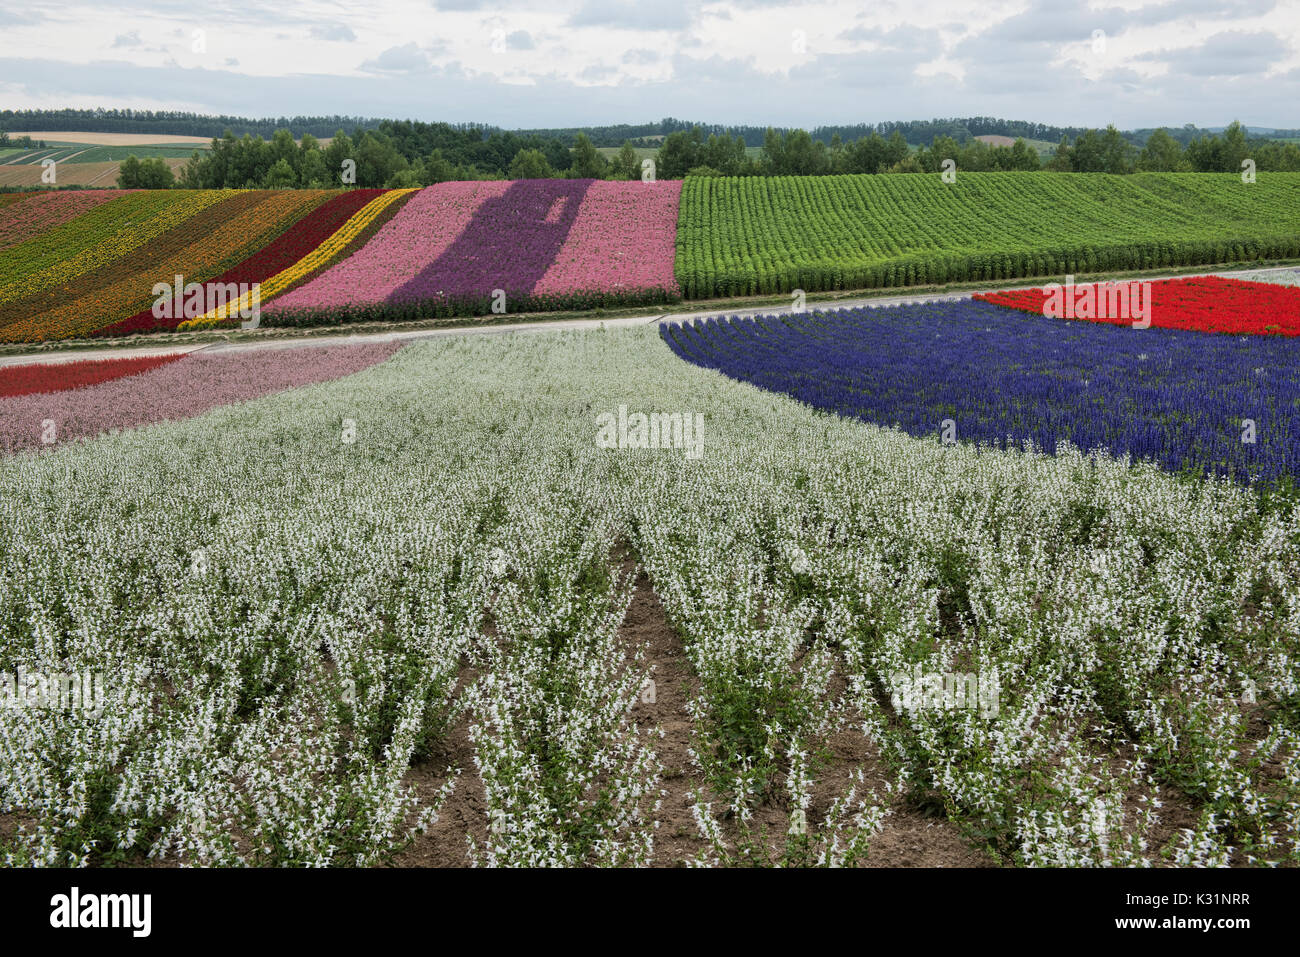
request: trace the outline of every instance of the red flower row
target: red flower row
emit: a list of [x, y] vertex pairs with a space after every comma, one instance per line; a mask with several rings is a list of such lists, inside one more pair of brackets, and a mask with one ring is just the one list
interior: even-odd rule
[[1144, 282], [1140, 280], [976, 294], [975, 299], [1042, 315], [1124, 325], [1135, 324], [1166, 328], [1215, 333], [1300, 335], [1300, 288], [1209, 276]]
[[0, 398], [66, 391], [139, 374], [183, 358], [184, 352], [167, 355], [100, 360], [37, 363], [0, 367]]

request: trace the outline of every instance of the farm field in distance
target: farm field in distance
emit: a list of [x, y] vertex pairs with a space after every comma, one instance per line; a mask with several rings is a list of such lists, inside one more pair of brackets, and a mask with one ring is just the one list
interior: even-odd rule
[[55, 163], [53, 185], [112, 188], [116, 185], [122, 161], [133, 155], [139, 158], [162, 158], [176, 176], [195, 150], [207, 151], [211, 144], [211, 138], [155, 134], [123, 134], [37, 131], [15, 134], [30, 137], [32, 141], [46, 143], [42, 148], [0, 148], [0, 187], [39, 187], [50, 184], [48, 168], [42, 161], [52, 159]]

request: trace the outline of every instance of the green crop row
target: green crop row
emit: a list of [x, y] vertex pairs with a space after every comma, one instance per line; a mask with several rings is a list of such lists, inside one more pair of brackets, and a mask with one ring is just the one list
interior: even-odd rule
[[1300, 173], [1266, 173], [1250, 184], [1231, 174], [1144, 174], [960, 173], [948, 184], [939, 175], [871, 176], [687, 178], [682, 191], [677, 239], [676, 276], [686, 298], [901, 286], [948, 282], [1001, 280], [1114, 270], [1144, 269], [1300, 257]]

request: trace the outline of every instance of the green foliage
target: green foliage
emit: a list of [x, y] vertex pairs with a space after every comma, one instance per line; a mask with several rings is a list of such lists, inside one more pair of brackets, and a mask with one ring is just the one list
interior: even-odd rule
[[578, 178], [602, 178], [607, 171], [608, 163], [605, 159], [597, 150], [585, 134], [578, 134], [573, 150], [573, 159], [570, 174]]
[[[754, 177], [690, 176], [683, 186], [677, 241], [676, 274], [685, 298], [756, 295], [959, 282], [972, 282], [1288, 258], [1300, 255], [1300, 214], [1293, 200], [1300, 178], [1290, 173], [1270, 173], [1247, 187], [1236, 175], [1185, 173], [1141, 173], [1130, 175], [965, 171], [959, 158], [955, 183], [945, 183], [935, 171], [943, 153], [957, 144], [942, 143], [894, 165], [899, 172], [928, 167], [929, 175], [896, 176]], [[1098, 140], [1099, 153], [1082, 155], [1082, 163], [1107, 162], [1107, 137]]]
[[1137, 162], [1137, 169], [1152, 172], [1169, 172], [1182, 171], [1190, 168], [1181, 145], [1163, 129], [1158, 129], [1151, 134], [1142, 150]]
[[510, 164], [508, 174], [510, 179], [533, 179], [550, 178], [554, 176], [555, 171], [548, 162], [546, 157], [540, 150], [532, 149], [523, 149], [518, 152]]
[[120, 189], [162, 189], [171, 188], [175, 183], [173, 173], [164, 160], [158, 156], [142, 160], [133, 155], [121, 163], [117, 183]]

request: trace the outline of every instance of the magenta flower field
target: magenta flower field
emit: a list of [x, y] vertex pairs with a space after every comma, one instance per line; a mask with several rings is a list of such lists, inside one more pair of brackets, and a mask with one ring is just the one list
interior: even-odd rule
[[282, 391], [336, 379], [358, 372], [389, 358], [400, 346], [394, 343], [341, 346], [261, 349], [247, 352], [199, 353], [143, 373], [68, 391], [0, 398], [0, 453], [47, 448], [75, 439], [90, 438], [106, 432], [196, 416], [223, 405], [262, 397]]
[[531, 290], [537, 294], [560, 294], [601, 290], [666, 289], [679, 294], [674, 272], [675, 240], [682, 181], [646, 183], [594, 181], [586, 192], [565, 242], [544, 274]]

